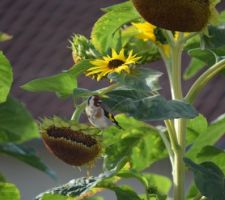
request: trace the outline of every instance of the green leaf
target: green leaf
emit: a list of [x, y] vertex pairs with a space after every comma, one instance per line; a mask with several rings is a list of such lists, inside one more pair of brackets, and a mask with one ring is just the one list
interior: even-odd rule
[[193, 200], [196, 196], [200, 195], [200, 194], [195, 184], [192, 184], [189, 189], [186, 197], [187, 200]]
[[213, 146], [206, 146], [197, 154], [196, 158], [197, 156], [197, 161], [199, 162], [210, 161], [214, 163], [221, 168], [221, 169], [225, 174], [225, 151], [220, 149]]
[[4, 183], [0, 182], [0, 199], [3, 200], [20, 200], [20, 193], [16, 186], [14, 184], [8, 183]]
[[[3, 53], [4, 52], [0, 51], [0, 103], [5, 102], [6, 100], [11, 87], [13, 79], [13, 75], [12, 68], [10, 63]], [[1, 38], [1, 34], [0, 36]]]
[[38, 138], [39, 136], [38, 129], [36, 124], [31, 115], [27, 110], [24, 105], [17, 100], [13, 98], [9, 97], [5, 103], [0, 104], [0, 143], [13, 142], [19, 143], [27, 141], [34, 138]]
[[116, 127], [112, 127], [104, 131], [104, 143], [106, 147], [105, 153], [106, 155], [104, 160], [105, 168], [109, 169], [115, 166], [122, 157], [128, 157], [131, 163], [132, 167], [137, 170], [141, 170], [146, 168], [155, 162], [167, 156], [166, 150], [157, 130], [149, 125], [130, 117], [126, 117], [125, 115], [117, 115], [116, 118], [119, 123], [124, 130], [118, 130]]
[[[171, 187], [171, 183], [170, 179], [164, 176], [159, 175], [155, 174], [145, 173], [141, 173], [134, 170], [121, 170], [117, 176], [124, 178], [135, 178], [141, 182], [145, 187], [149, 194], [153, 194], [165, 199], [166, 197], [166, 195], [169, 191]], [[162, 186], [163, 184], [163, 188]]]
[[225, 45], [225, 27], [225, 23], [222, 24], [218, 26], [208, 26], [208, 35], [204, 35], [203, 40], [205, 44], [206, 48], [215, 49], [215, 48], [219, 48]]
[[88, 198], [85, 198], [85, 200], [104, 200], [104, 198], [102, 197], [92, 197]]
[[83, 177], [76, 179], [74, 179], [65, 184], [48, 190], [43, 193], [39, 194], [35, 199], [36, 200], [42, 200], [43, 196], [47, 194], [53, 194], [62, 195], [68, 197], [74, 197], [82, 195], [89, 191], [97, 185], [99, 184], [106, 179], [107, 179], [114, 176], [116, 174], [117, 174], [120, 169], [125, 165], [126, 161], [126, 160], [123, 159], [119, 161], [115, 167], [108, 171], [106, 171], [98, 176], [96, 177]]
[[5, 41], [13, 39], [12, 38], [12, 36], [6, 33], [0, 32], [0, 42], [4, 42]]
[[193, 49], [188, 52], [189, 55], [203, 62], [209, 66], [209, 67], [216, 63], [218, 59], [217, 56], [212, 50], [206, 49], [196, 48], [198, 49]]
[[52, 92], [56, 93], [57, 96], [62, 97], [66, 97], [73, 94], [74, 89], [77, 87], [77, 76], [84, 72], [91, 66], [89, 62], [89, 60], [84, 60], [79, 63], [68, 70], [59, 74], [43, 78], [33, 80], [21, 86], [24, 89], [28, 91], [35, 92]]
[[194, 142], [196, 139], [200, 134], [204, 134], [207, 131], [208, 125], [207, 119], [202, 115], [200, 113], [198, 116], [193, 119], [191, 119], [188, 121], [187, 130], [187, 134], [186, 132], [187, 138], [187, 145], [188, 145]]
[[115, 110], [120, 112], [127, 113], [132, 116], [140, 120], [162, 120], [180, 118], [194, 118], [197, 114], [196, 110], [189, 104], [182, 101], [178, 101], [172, 100], [168, 101], [161, 96], [152, 96], [148, 97], [143, 95], [142, 91], [134, 90], [118, 89], [107, 93], [108, 98], [102, 99], [113, 111]]
[[118, 82], [123, 85], [130, 89], [134, 89], [145, 92], [160, 90], [159, 81], [159, 77], [163, 74], [160, 72], [155, 70], [143, 68], [138, 68], [138, 69], [131, 71], [133, 72], [129, 74], [121, 73], [123, 74], [113, 73], [108, 76], [109, 79], [113, 81]]
[[[91, 36], [91, 40], [97, 49], [98, 50], [104, 54], [109, 48], [114, 48], [118, 45], [115, 42], [118, 38], [118, 34], [116, 37], [116, 31], [118, 31], [120, 27], [136, 19], [140, 18], [140, 16], [136, 10], [131, 3], [127, 3], [118, 9], [112, 10], [109, 11], [100, 18], [95, 24], [92, 31]], [[115, 38], [116, 40], [114, 40], [114, 36]]]
[[210, 124], [206, 131], [202, 132], [196, 139], [189, 151], [186, 154], [186, 156], [195, 161], [197, 155], [201, 150], [204, 147], [208, 145], [212, 145], [214, 144], [224, 135], [225, 131], [225, 115], [222, 115], [216, 120]]
[[2, 154], [14, 157], [15, 158], [33, 167], [44, 172], [50, 176], [55, 179], [56, 178], [55, 173], [48, 168], [40, 159], [35, 153], [33, 149], [25, 147], [21, 145], [17, 145], [12, 143], [9, 143], [5, 144], [0, 144], [0, 154]]
[[59, 195], [53, 194], [55, 195], [51, 194], [46, 194], [40, 199], [43, 200], [69, 200], [69, 198], [65, 196], [61, 195]]
[[35, 92], [55, 92], [58, 97], [64, 97], [68, 96], [72, 94], [74, 89], [77, 85], [77, 83], [76, 79], [75, 79], [67, 73], [65, 72], [62, 73], [44, 78], [36, 79], [29, 82], [20, 87], [28, 91]]
[[131, 2], [130, 1], [126, 1], [126, 2], [115, 4], [111, 6], [104, 8], [100, 9], [104, 12], [119, 11], [123, 11], [127, 9], [132, 7], [133, 6]]
[[75, 98], [79, 98], [82, 97], [86, 98], [93, 95], [95, 93], [90, 90], [83, 88], [76, 88], [73, 93], [73, 95]]
[[223, 173], [214, 163], [210, 162], [205, 162], [198, 165], [193, 162], [189, 159], [185, 158], [185, 164], [193, 171], [195, 183], [201, 194], [205, 196], [210, 200], [224, 200], [225, 198], [225, 178]]
[[184, 79], [187, 80], [188, 80], [195, 76], [199, 71], [205, 67], [205, 62], [202, 61], [198, 59], [194, 58], [192, 58], [190, 63], [186, 69], [185, 70], [184, 75]]
[[125, 185], [123, 186], [111, 188], [116, 194], [117, 198], [117, 200], [123, 200], [128, 199], [137, 200], [141, 200], [139, 196], [138, 197], [137, 193], [135, 193], [131, 187]]
[[140, 57], [141, 57], [138, 63], [143, 64], [150, 63], [158, 60], [161, 58], [160, 54], [156, 45], [149, 41], [145, 41], [141, 39], [135, 38], [134, 37], [126, 44], [125, 48], [128, 49], [133, 50], [134, 54], [135, 54]]

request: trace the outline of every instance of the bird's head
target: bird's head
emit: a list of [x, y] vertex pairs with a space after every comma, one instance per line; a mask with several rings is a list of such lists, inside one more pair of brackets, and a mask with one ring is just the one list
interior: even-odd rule
[[88, 105], [91, 106], [100, 107], [102, 103], [102, 102], [99, 96], [95, 95], [91, 96], [88, 98]]

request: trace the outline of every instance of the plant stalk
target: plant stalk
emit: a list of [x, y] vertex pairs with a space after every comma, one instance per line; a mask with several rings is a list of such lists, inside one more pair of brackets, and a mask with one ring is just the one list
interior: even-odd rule
[[[174, 189], [174, 200], [184, 200], [185, 194], [184, 190], [185, 172], [184, 163], [183, 161], [185, 145], [185, 140], [186, 120], [184, 119], [175, 119], [174, 122], [174, 126], [176, 131], [176, 135], [178, 144], [178, 147], [174, 152], [173, 177]], [[183, 98], [182, 86], [181, 79], [182, 75], [181, 70], [181, 63], [183, 47], [183, 37], [184, 37], [183, 33], [179, 33], [179, 36], [177, 41], [176, 41], [172, 47], [171, 52], [171, 76], [172, 80], [170, 82], [172, 83], [171, 87], [171, 91], [172, 99], [175, 100], [182, 100]]]

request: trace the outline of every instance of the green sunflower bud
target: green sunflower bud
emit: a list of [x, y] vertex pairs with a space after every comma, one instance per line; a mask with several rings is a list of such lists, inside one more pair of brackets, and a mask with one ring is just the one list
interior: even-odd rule
[[215, 0], [132, 0], [136, 8], [144, 19], [149, 22], [156, 26], [174, 31], [189, 32], [197, 32], [202, 30], [209, 23], [210, 19], [215, 17], [216, 13], [215, 6]]
[[97, 130], [87, 126], [83, 124], [76, 124], [73, 122], [66, 122], [59, 118], [55, 117], [52, 119], [44, 119], [40, 126], [40, 130], [42, 138], [47, 149], [57, 157], [66, 163], [75, 166], [81, 166], [85, 164], [91, 165], [96, 159], [99, 155], [101, 151], [101, 145], [96, 136], [94, 136], [93, 131], [96, 132]]
[[79, 35], [75, 34], [77, 35], [74, 35], [71, 41], [70, 40], [72, 51], [72, 56], [75, 63], [78, 64], [81, 60], [88, 59], [92, 59], [98, 57], [99, 55], [98, 51], [96, 50], [94, 46], [85, 36]]

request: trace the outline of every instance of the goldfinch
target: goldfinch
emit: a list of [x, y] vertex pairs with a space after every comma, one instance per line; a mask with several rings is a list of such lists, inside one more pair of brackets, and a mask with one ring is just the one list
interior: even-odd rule
[[85, 109], [88, 119], [91, 124], [97, 128], [102, 129], [102, 130], [108, 127], [109, 126], [114, 125], [121, 129], [123, 129], [122, 128], [115, 119], [112, 113], [110, 113], [103, 108], [102, 106], [102, 102], [99, 96], [95, 95], [94, 96], [90, 96], [87, 101], [87, 105]]

